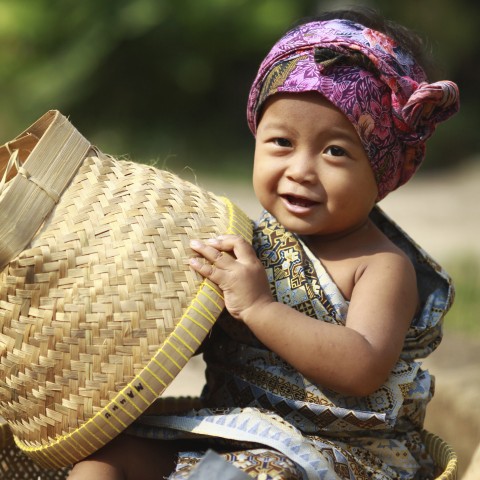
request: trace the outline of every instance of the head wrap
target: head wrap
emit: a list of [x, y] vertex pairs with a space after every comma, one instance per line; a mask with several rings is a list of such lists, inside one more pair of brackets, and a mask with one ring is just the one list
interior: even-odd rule
[[378, 200], [407, 181], [415, 172], [425, 157], [425, 142], [433, 133], [437, 123], [446, 120], [459, 109], [459, 95], [457, 85], [450, 81], [441, 81], [429, 84], [422, 69], [409, 54], [386, 35], [345, 19], [326, 20], [306, 23], [291, 30], [275, 44], [260, 66], [257, 76], [251, 88], [248, 101], [247, 116], [249, 127], [255, 136], [262, 104], [270, 95], [282, 92], [295, 93], [317, 91], [344, 113], [356, 130], [369, 158], [378, 186]]

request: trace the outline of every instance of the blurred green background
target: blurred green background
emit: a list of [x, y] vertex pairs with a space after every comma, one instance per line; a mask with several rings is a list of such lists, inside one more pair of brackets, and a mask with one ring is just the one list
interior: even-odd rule
[[18, 134], [50, 108], [60, 109], [84, 135], [106, 152], [144, 162], [155, 161], [157, 166], [180, 172], [186, 165], [198, 171], [249, 178], [253, 141], [247, 128], [244, 114], [248, 90], [261, 60], [276, 39], [297, 19], [323, 11], [357, 3], [374, 7], [390, 18], [408, 26], [426, 38], [439, 68], [440, 76], [454, 80], [460, 85], [462, 97], [462, 113], [439, 128], [444, 133], [431, 139], [425, 168], [446, 168], [472, 158], [480, 149], [480, 138], [475, 128], [479, 97], [476, 90], [480, 80], [480, 44], [477, 33], [480, 5], [476, 0], [405, 0], [401, 2], [373, 1], [265, 0], [0, 0], [0, 133], [5, 141]]
[[[0, 0], [0, 134], [5, 142], [21, 132], [49, 109], [59, 109], [91, 141], [106, 153], [156, 165], [190, 177], [192, 173], [249, 182], [252, 162], [253, 140], [245, 121], [246, 98], [258, 65], [273, 43], [298, 19], [324, 11], [356, 4], [374, 7], [387, 17], [409, 27], [424, 37], [436, 63], [438, 72], [433, 80], [443, 77], [457, 81], [461, 90], [461, 113], [438, 128], [439, 132], [431, 138], [422, 172], [456, 169], [475, 160], [480, 150], [480, 136], [476, 131], [480, 97], [476, 89], [480, 81], [480, 43], [477, 32], [480, 15], [480, 3], [475, 0], [405, 0], [398, 2], [375, 0], [352, 1], [296, 0]], [[480, 307], [479, 260], [460, 253], [449, 266], [454, 273], [459, 294], [455, 308], [458, 313], [452, 324], [469, 333], [480, 332], [476, 317]]]

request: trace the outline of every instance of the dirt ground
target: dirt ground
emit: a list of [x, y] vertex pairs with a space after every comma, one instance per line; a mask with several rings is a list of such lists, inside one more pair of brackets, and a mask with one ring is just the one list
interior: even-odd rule
[[[441, 264], [450, 257], [469, 253], [480, 258], [480, 166], [478, 162], [453, 173], [419, 176], [383, 200], [380, 205], [394, 220]], [[423, 364], [436, 376], [436, 393], [427, 412], [426, 427], [450, 443], [459, 456], [459, 479], [463, 476], [476, 448], [480, 443], [480, 336], [473, 338], [447, 332], [441, 345]], [[242, 184], [228, 183], [199, 178], [198, 183], [218, 194], [226, 195], [254, 219], [261, 212], [250, 186]], [[194, 359], [167, 390], [165, 394], [179, 395], [198, 394], [203, 383], [203, 365], [201, 359]], [[469, 478], [480, 478], [479, 474]]]

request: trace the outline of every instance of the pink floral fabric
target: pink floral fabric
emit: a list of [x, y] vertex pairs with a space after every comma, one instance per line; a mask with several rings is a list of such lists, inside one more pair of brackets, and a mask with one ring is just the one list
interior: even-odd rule
[[[410, 179], [424, 159], [426, 141], [433, 133], [437, 124], [457, 112], [459, 107], [459, 94], [457, 85], [450, 81], [441, 81], [429, 84], [422, 69], [408, 53], [402, 49], [388, 36], [348, 20], [339, 19], [320, 22], [310, 22], [295, 28], [282, 37], [273, 47], [260, 66], [257, 76], [251, 88], [248, 101], [247, 116], [250, 129], [255, 136], [260, 111], [265, 100], [272, 94], [283, 92], [297, 93], [317, 90], [343, 112], [355, 127], [370, 160], [377, 182], [379, 192], [378, 201]], [[319, 61], [317, 53], [325, 50], [332, 52], [342, 61]], [[356, 64], [347, 60], [359, 53], [368, 59], [364, 64]]]

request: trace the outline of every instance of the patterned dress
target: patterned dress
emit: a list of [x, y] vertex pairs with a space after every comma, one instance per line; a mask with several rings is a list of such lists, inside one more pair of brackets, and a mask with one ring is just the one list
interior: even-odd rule
[[[416, 361], [429, 355], [439, 344], [442, 334], [442, 320], [453, 299], [453, 291], [448, 275], [377, 207], [372, 214], [373, 221], [396, 244], [406, 252], [416, 267], [421, 307], [407, 334], [402, 353], [385, 384], [370, 396], [356, 397], [339, 394], [314, 384], [258, 341], [244, 325], [225, 314], [215, 324], [204, 355], [207, 366], [207, 383], [202, 396], [203, 408], [192, 410], [183, 414], [144, 416], [129, 429], [132, 434], [165, 439], [183, 438], [194, 440], [189, 444], [191, 451], [181, 453], [176, 471], [170, 478], [177, 480], [187, 478], [193, 466], [209, 447], [221, 453], [225, 459], [255, 478], [264, 480], [277, 479], [424, 479], [433, 477], [433, 467], [420, 438], [426, 407], [434, 391], [433, 377]], [[272, 290], [278, 300], [317, 320], [341, 325], [345, 324], [348, 304], [321, 264], [298, 238], [284, 229], [266, 212], [256, 225], [254, 243], [258, 256], [264, 264]]]

